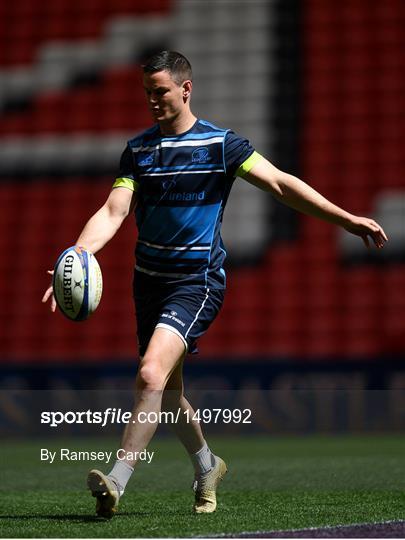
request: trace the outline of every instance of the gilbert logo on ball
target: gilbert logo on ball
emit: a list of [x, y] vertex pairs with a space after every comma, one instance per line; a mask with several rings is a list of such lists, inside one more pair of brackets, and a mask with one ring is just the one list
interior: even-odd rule
[[53, 291], [56, 302], [59, 308], [66, 317], [74, 321], [82, 321], [88, 318], [96, 309], [101, 299], [103, 283], [101, 269], [94, 255], [84, 248], [77, 246], [72, 246], [64, 251], [57, 260], [54, 270], [53, 279]]

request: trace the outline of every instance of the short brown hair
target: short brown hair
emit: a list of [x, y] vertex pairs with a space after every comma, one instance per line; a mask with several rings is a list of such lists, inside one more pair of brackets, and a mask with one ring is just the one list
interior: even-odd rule
[[180, 53], [173, 51], [165, 50], [155, 54], [147, 60], [147, 62], [142, 66], [144, 73], [152, 73], [162, 71], [168, 71], [175, 82], [180, 85], [186, 80], [192, 80], [192, 70], [191, 65], [187, 58]]

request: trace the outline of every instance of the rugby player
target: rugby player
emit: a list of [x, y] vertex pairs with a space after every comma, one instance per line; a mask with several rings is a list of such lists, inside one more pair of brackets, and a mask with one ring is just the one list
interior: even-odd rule
[[[134, 210], [138, 229], [134, 286], [140, 361], [136, 379], [133, 418], [138, 418], [140, 413], [181, 410], [179, 421], [172, 426], [189, 454], [195, 470], [195, 491], [194, 512], [210, 513], [216, 510], [216, 489], [228, 469], [223, 460], [212, 453], [205, 440], [199, 423], [193, 420], [193, 410], [183, 393], [182, 365], [186, 353], [196, 352], [196, 341], [205, 332], [220, 310], [223, 300], [226, 278], [223, 265], [226, 254], [221, 240], [220, 231], [224, 208], [235, 177], [240, 177], [271, 194], [278, 200], [299, 211], [335, 224], [362, 238], [368, 248], [371, 239], [378, 248], [382, 248], [387, 238], [381, 226], [371, 219], [354, 215], [333, 204], [301, 180], [278, 169], [255, 151], [249, 142], [228, 129], [223, 129], [195, 116], [190, 107], [193, 82], [190, 63], [183, 55], [172, 51], [162, 51], [151, 58], [143, 67], [143, 82], [147, 101], [154, 123], [152, 127], [129, 141], [121, 157], [120, 171], [106, 202], [88, 221], [76, 242], [95, 254], [113, 237], [126, 217]], [[119, 501], [133, 472], [137, 460], [127, 457], [117, 461], [108, 475], [93, 469], [88, 476], [88, 486], [97, 500], [96, 511], [99, 516], [110, 518], [116, 512]], [[121, 446], [125, 456], [136, 456], [147, 447], [157, 427], [156, 422], [140, 423], [127, 423]], [[44, 303], [53, 295], [51, 286], [44, 295]], [[52, 297], [51, 309], [55, 311], [55, 301]]]

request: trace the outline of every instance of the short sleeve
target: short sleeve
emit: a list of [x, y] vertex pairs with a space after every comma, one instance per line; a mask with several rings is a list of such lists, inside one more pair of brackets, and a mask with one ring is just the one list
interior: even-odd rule
[[134, 162], [131, 149], [128, 144], [121, 156], [120, 163], [119, 173], [114, 182], [113, 188], [118, 187], [124, 187], [133, 191], [137, 192], [139, 187], [139, 183], [136, 179]]
[[237, 170], [255, 151], [248, 140], [237, 135], [232, 131], [228, 131], [225, 137], [224, 150], [224, 158], [227, 175], [235, 176]]

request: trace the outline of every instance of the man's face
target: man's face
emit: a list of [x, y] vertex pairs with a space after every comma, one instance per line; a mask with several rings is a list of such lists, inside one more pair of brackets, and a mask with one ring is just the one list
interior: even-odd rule
[[185, 106], [185, 98], [187, 97], [189, 90], [187, 81], [180, 86], [174, 81], [169, 73], [166, 70], [152, 73], [145, 73], [143, 77], [143, 82], [147, 98], [149, 108], [155, 121], [160, 122], [169, 122], [176, 118], [181, 113]]

